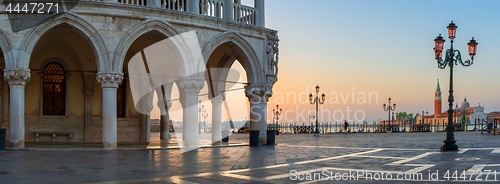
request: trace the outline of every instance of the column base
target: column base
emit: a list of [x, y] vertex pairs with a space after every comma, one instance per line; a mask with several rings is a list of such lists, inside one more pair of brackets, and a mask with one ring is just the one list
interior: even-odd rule
[[184, 145], [184, 147], [189, 148], [198, 148], [198, 140], [195, 141], [191, 140], [185, 140]]
[[160, 134], [160, 139], [163, 140], [170, 140], [171, 138], [171, 134], [169, 133], [165, 135]]
[[267, 144], [267, 137], [260, 137], [259, 140], [259, 144]]
[[117, 149], [117, 143], [115, 142], [109, 142], [103, 141], [103, 149], [109, 150], [113, 149]]
[[10, 142], [10, 144], [9, 144], [11, 149], [15, 149], [20, 148], [18, 149], [23, 148], [25, 148], [25, 142], [24, 140], [20, 140], [22, 141], [18, 141], [17, 143]]
[[215, 141], [217, 142], [213, 142], [212, 145], [213, 146], [221, 146], [222, 145], [222, 141]]

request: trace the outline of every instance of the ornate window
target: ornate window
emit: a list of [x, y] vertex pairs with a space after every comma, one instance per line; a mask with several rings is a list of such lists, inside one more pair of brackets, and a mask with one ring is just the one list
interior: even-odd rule
[[125, 118], [126, 116], [126, 85], [125, 83], [126, 81], [124, 77], [122, 81], [119, 85], [117, 89], [117, 117]]
[[46, 65], [44, 69], [43, 82], [43, 115], [65, 115], [65, 80], [64, 69], [60, 64], [53, 62]]

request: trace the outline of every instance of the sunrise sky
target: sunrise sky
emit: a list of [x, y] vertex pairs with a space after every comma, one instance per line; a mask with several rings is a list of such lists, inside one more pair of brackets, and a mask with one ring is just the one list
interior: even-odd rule
[[[269, 112], [278, 104], [287, 115], [280, 119], [285, 122], [307, 122], [308, 114], [313, 115], [314, 106], [308, 103], [307, 96], [317, 84], [321, 87], [320, 91], [326, 94], [326, 100], [318, 120], [332, 122], [347, 119], [354, 120], [363, 118], [371, 121], [377, 118], [387, 119], [388, 114], [381, 108], [389, 96], [397, 105], [396, 112], [418, 113], [424, 110], [432, 114], [434, 110], [434, 95], [437, 79], [440, 79], [443, 99], [443, 110], [447, 109], [447, 103], [449, 80], [449, 68], [444, 70], [438, 69], [433, 53], [434, 39], [440, 32], [446, 39], [445, 48], [449, 48], [446, 26], [453, 20], [458, 27], [454, 48], [461, 51], [464, 60], [469, 58], [466, 44], [473, 36], [479, 44], [473, 66], [465, 68], [461, 66], [455, 67], [454, 76], [455, 103], [460, 104], [466, 96], [471, 106], [483, 105], [486, 112], [500, 111], [500, 100], [497, 96], [500, 91], [499, 76], [495, 69], [500, 67], [499, 58], [494, 56], [500, 49], [497, 45], [500, 41], [499, 5], [500, 1], [485, 1], [429, 0], [413, 1], [391, 0], [358, 0], [348, 1], [326, 0], [320, 1], [266, 0], [266, 27], [277, 30], [280, 38], [279, 68], [278, 81], [273, 88], [274, 94], [268, 104]], [[243, 120], [249, 115], [243, 90], [228, 93], [228, 104], [233, 120]], [[171, 112], [172, 121], [182, 121], [182, 110]], [[201, 97], [211, 119], [210, 102]], [[245, 75], [241, 65], [236, 64], [232, 67]], [[152, 118], [158, 118], [158, 113], [157, 108], [153, 111]], [[243, 2], [253, 6], [253, 0]], [[179, 102], [174, 102], [174, 106], [180, 106]], [[177, 95], [174, 88], [173, 99]], [[240, 81], [247, 81], [244, 76]], [[268, 118], [271, 123], [271, 112]], [[226, 120], [225, 113], [222, 120]], [[363, 93], [366, 97], [363, 102]]]

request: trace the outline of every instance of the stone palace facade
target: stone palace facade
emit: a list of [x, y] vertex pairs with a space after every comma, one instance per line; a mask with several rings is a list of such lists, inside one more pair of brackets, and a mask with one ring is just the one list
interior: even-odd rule
[[[235, 61], [239, 61], [246, 72], [248, 83], [245, 87], [245, 92], [254, 113], [249, 113], [251, 130], [260, 130], [260, 142], [266, 142], [267, 101], [272, 94], [272, 88], [277, 79], [278, 53], [278, 42], [277, 31], [265, 28], [264, 0], [254, 0], [254, 7], [245, 6], [238, 0], [80, 0], [78, 4], [61, 6], [64, 12], [45, 14], [15, 14], [4, 11], [6, 5], [0, 9], [0, 33], [1, 65], [4, 79], [0, 86], [0, 110], [1, 128], [7, 128], [7, 138], [11, 148], [25, 148], [25, 142], [47, 141], [64, 142], [102, 142], [104, 149], [112, 149], [117, 147], [117, 142], [149, 142], [149, 115], [139, 113], [133, 102], [127, 71], [127, 65], [132, 56], [149, 46], [164, 39], [192, 30], [196, 32], [207, 69], [217, 67], [230, 68]], [[198, 102], [198, 95], [204, 83], [203, 78], [185, 78], [178, 81], [182, 102]], [[223, 87], [215, 86], [216, 93], [211, 100], [213, 108], [212, 120], [214, 129], [220, 129], [221, 115], [221, 105], [223, 101]], [[197, 126], [197, 104], [195, 108], [185, 108], [183, 112], [184, 132], [196, 134]], [[163, 112], [161, 119], [162, 138], [168, 138], [168, 112]], [[166, 106], [160, 105], [163, 111], [168, 111], [171, 86], [166, 86], [166, 93], [157, 93], [164, 96]], [[221, 135], [220, 131], [214, 131], [212, 140], [220, 140]], [[144, 108], [153, 109], [152, 102], [143, 103]], [[218, 80], [225, 80], [225, 74], [218, 74]]]

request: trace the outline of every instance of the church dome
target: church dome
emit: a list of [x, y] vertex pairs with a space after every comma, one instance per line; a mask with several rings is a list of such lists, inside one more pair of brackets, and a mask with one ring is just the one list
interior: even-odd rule
[[466, 97], [463, 102], [461, 104], [461, 108], [465, 108], [463, 109], [468, 108], [470, 107], [470, 106], [466, 99]]

